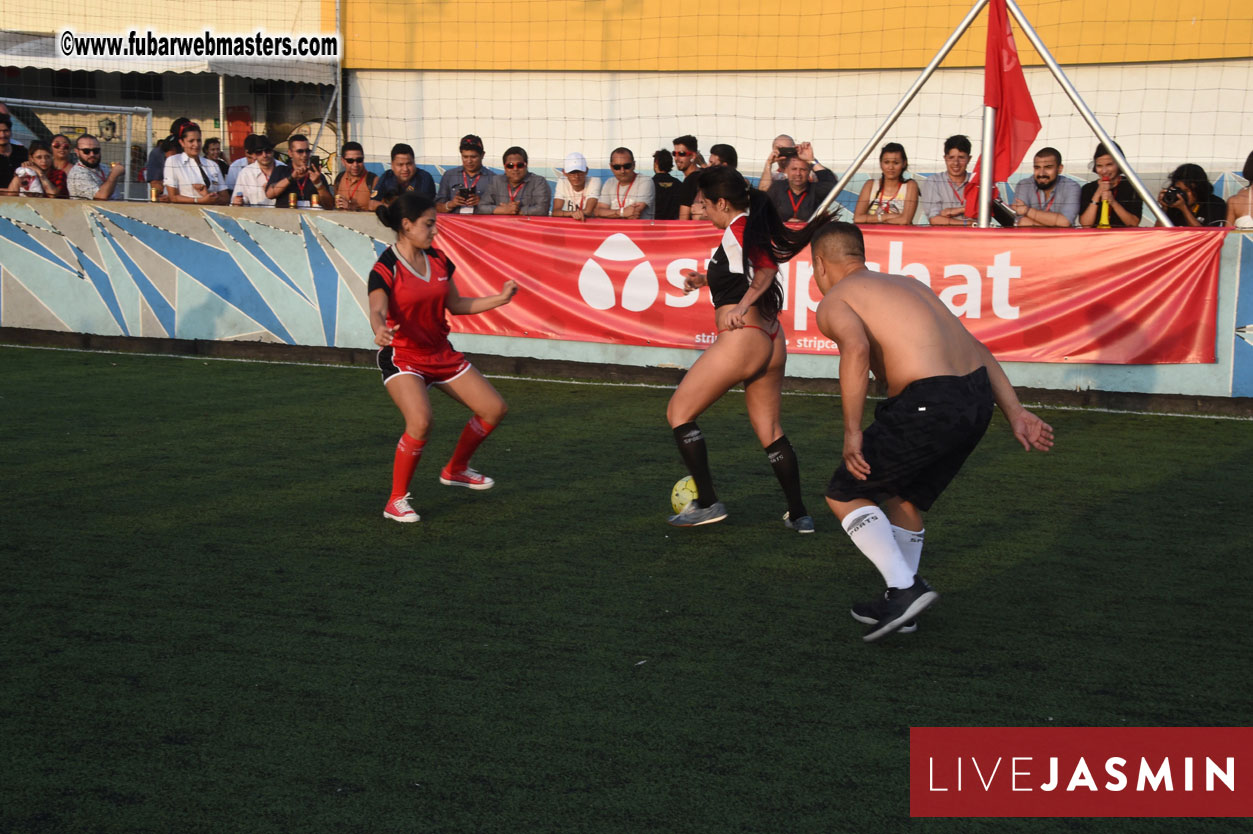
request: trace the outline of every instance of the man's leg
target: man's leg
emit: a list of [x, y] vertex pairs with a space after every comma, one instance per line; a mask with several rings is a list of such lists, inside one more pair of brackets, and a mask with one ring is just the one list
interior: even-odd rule
[[839, 501], [828, 497], [827, 502], [855, 545], [878, 569], [889, 588], [908, 588], [913, 585], [915, 571], [911, 569], [896, 540], [888, 515], [883, 509], [866, 499], [854, 499], [850, 501]]
[[925, 532], [922, 515], [916, 506], [903, 499], [894, 497], [883, 502], [881, 506], [888, 516], [897, 543], [907, 563], [914, 574], [918, 573]]
[[853, 607], [853, 617], [862, 622], [873, 623], [862, 639], [868, 642], [875, 641], [899, 629], [915, 630], [914, 618], [938, 599], [938, 595], [923, 581], [915, 576], [899, 546], [887, 514], [882, 508], [865, 499], [838, 501], [827, 496], [829, 505], [855, 544], [878, 568], [888, 586], [882, 601]]

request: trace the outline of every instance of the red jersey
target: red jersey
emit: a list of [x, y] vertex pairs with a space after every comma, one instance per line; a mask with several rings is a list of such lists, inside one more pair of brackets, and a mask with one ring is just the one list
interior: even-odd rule
[[392, 343], [396, 349], [422, 354], [435, 352], [448, 346], [449, 326], [446, 313], [446, 302], [449, 286], [455, 267], [443, 252], [435, 248], [425, 250], [424, 256], [428, 262], [428, 274], [424, 277], [417, 275], [392, 245], [378, 258], [370, 274], [368, 285], [369, 292], [382, 288], [388, 295], [387, 327], [399, 326]]

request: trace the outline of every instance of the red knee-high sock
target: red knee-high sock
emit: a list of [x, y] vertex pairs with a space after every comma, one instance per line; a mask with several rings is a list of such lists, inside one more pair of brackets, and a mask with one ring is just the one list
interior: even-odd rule
[[475, 415], [468, 421], [461, 434], [453, 454], [446, 467], [450, 472], [458, 472], [466, 468], [472, 455], [478, 447], [494, 429], [495, 427]]
[[404, 432], [398, 442], [395, 453], [393, 471], [392, 499], [403, 497], [408, 491], [409, 485], [427, 441], [414, 438]]

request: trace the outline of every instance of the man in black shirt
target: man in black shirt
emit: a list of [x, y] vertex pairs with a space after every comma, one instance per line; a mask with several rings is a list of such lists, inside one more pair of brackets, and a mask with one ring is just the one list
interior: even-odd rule
[[28, 151], [24, 146], [11, 142], [12, 128], [11, 117], [6, 113], [0, 115], [0, 189], [8, 188], [15, 175], [16, 170], [28, 160]]
[[818, 206], [826, 197], [835, 185], [835, 175], [827, 169], [817, 172], [818, 182], [810, 182], [811, 164], [798, 156], [792, 156], [785, 169], [786, 180], [772, 182], [767, 194], [776, 207], [781, 218], [788, 221], [807, 222]]
[[673, 157], [670, 151], [662, 149], [655, 152], [653, 156], [655, 173], [653, 178], [655, 190], [655, 220], [676, 220], [679, 216], [680, 194], [681, 182], [669, 173], [674, 168]]

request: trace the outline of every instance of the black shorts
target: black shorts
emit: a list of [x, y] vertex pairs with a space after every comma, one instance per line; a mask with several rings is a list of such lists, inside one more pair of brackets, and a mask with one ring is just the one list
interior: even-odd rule
[[899, 394], [883, 401], [875, 408], [875, 421], [864, 431], [862, 452], [871, 470], [866, 482], [855, 479], [842, 462], [830, 482], [826, 495], [837, 501], [864, 499], [877, 503], [897, 496], [926, 511], [949, 484], [984, 435], [992, 415], [994, 399], [986, 369], [981, 367], [965, 377], [945, 376], [926, 378], [912, 382]]

